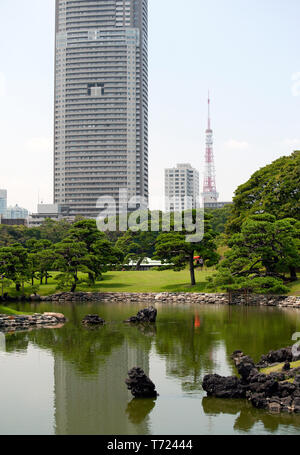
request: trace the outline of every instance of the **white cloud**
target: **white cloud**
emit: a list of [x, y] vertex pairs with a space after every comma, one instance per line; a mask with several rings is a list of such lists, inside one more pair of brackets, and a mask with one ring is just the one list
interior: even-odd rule
[[248, 149], [250, 145], [248, 142], [244, 141], [240, 141], [233, 139], [231, 139], [224, 143], [224, 145], [226, 150], [233, 151], [242, 151]]
[[4, 97], [6, 94], [6, 80], [5, 76], [3, 72], [0, 72], [0, 97]]

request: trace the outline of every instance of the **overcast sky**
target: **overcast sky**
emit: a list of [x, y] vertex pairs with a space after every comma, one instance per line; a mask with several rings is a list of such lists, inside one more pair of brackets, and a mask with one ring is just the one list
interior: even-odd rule
[[[214, 130], [217, 185], [221, 200], [230, 200], [237, 186], [247, 180], [254, 171], [277, 158], [300, 148], [300, 30], [299, 26], [300, 0], [205, 0], [149, 0], [149, 57], [150, 117], [150, 191], [152, 208], [158, 206], [163, 190], [164, 168], [173, 166], [181, 162], [189, 162], [202, 173], [205, 144], [208, 87], [212, 98], [212, 126]], [[53, 160], [52, 154], [54, 69], [54, 0], [0, 0], [0, 145], [1, 157], [0, 188], [8, 188], [8, 203], [21, 205], [35, 212], [39, 193], [41, 201], [52, 202], [52, 182]]]

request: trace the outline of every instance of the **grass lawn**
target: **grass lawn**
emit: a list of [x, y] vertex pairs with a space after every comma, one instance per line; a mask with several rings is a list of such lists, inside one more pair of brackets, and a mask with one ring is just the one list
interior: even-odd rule
[[[206, 288], [206, 278], [216, 272], [214, 268], [202, 270], [198, 269], [195, 270], [197, 284], [193, 288], [190, 284], [190, 277], [188, 269], [177, 272], [171, 270], [161, 271], [115, 271], [103, 274], [103, 280], [98, 282], [93, 286], [85, 282], [78, 284], [77, 291], [96, 292], [209, 292]], [[54, 278], [58, 274], [53, 272], [48, 284], [40, 286], [38, 293], [44, 296], [58, 292], [56, 289], [57, 283]], [[290, 295], [300, 295], [300, 280], [290, 285], [291, 290]], [[16, 297], [22, 294], [16, 292], [14, 286], [9, 289], [10, 296]], [[31, 293], [30, 287], [25, 285], [25, 292], [27, 295]], [[83, 280], [87, 279], [87, 275], [79, 274], [79, 278]], [[35, 284], [39, 284], [36, 280]]]
[[299, 280], [295, 282], [290, 285], [291, 290], [290, 295], [293, 295], [300, 296], [300, 280]]
[[[196, 278], [197, 284], [194, 288], [190, 284], [190, 278], [188, 270], [176, 272], [170, 270], [164, 271], [115, 271], [103, 274], [103, 280], [96, 283], [94, 287], [86, 283], [80, 283], [75, 291], [106, 292], [205, 292], [205, 278], [215, 272], [214, 268], [208, 270], [196, 270]], [[54, 278], [57, 273], [52, 273], [52, 278], [48, 279], [48, 284], [40, 286], [38, 293], [43, 296], [55, 293], [57, 284]], [[14, 287], [9, 288], [9, 296], [16, 297], [21, 294], [16, 292]], [[30, 294], [30, 287], [25, 285], [25, 290], [26, 294]], [[79, 275], [80, 280], [87, 277], [83, 274]]]
[[[284, 365], [284, 363], [283, 363], [270, 367], [264, 368], [260, 370], [260, 373], [267, 374], [269, 374], [275, 372], [281, 372]], [[290, 362], [291, 368], [295, 368], [300, 367], [300, 361]]]
[[4, 306], [0, 305], [0, 314], [10, 315], [13, 316], [26, 314], [30, 314], [31, 313], [26, 313], [15, 310], [12, 309]]

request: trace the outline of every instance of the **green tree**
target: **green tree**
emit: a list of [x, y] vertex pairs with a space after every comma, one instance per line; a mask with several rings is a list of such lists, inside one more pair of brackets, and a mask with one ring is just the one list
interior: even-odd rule
[[91, 260], [85, 245], [83, 242], [77, 242], [69, 240], [64, 241], [54, 245], [54, 255], [55, 253], [54, 269], [62, 273], [56, 278], [59, 282], [59, 287], [63, 287], [66, 285], [71, 285], [71, 292], [75, 292], [79, 280], [78, 276], [78, 272], [90, 273], [90, 264]]
[[206, 213], [211, 216], [211, 222], [212, 228], [216, 233], [221, 234], [225, 232], [226, 225], [232, 213], [232, 206], [233, 205], [229, 204], [223, 207], [215, 209], [205, 209]]
[[155, 243], [159, 233], [158, 232], [144, 231], [140, 231], [134, 232], [129, 230], [121, 237], [119, 239], [116, 244], [116, 247], [124, 253], [125, 258], [124, 263], [128, 264], [127, 263], [131, 260], [137, 262], [136, 270], [139, 270], [142, 262], [145, 258], [153, 256], [155, 249]]
[[[286, 219], [278, 220], [273, 216], [269, 214], [262, 214], [249, 216], [242, 225], [241, 232], [232, 236], [228, 243], [230, 250], [225, 253], [225, 258], [218, 266], [218, 273], [210, 282], [212, 286], [230, 289], [242, 289], [254, 291], [277, 293], [288, 290], [283, 284], [286, 273], [293, 271], [300, 266], [300, 255], [299, 244], [300, 224], [297, 220], [291, 219]], [[291, 279], [298, 279], [292, 273]]]
[[85, 245], [86, 250], [89, 257], [89, 269], [88, 273], [90, 282], [94, 284], [97, 278], [101, 277], [101, 274], [106, 271], [109, 266], [118, 264], [122, 259], [122, 254], [120, 250], [114, 247], [112, 243], [107, 239], [106, 235], [98, 230], [95, 220], [80, 220], [74, 224], [68, 232], [68, 240], [75, 242], [79, 242]]
[[232, 214], [227, 226], [227, 232], [230, 234], [239, 232], [244, 221], [248, 216], [253, 214], [268, 213], [274, 215], [277, 219], [292, 218], [300, 220], [300, 151], [295, 151], [292, 155], [283, 157], [264, 167], [254, 173], [248, 181], [236, 190], [232, 208]]
[[28, 254], [27, 250], [17, 243], [9, 247], [0, 248], [0, 274], [5, 277], [5, 278], [14, 282], [16, 286], [16, 290], [20, 292], [21, 288], [24, 294], [24, 285], [26, 281], [30, 278], [31, 272], [29, 266]]
[[[192, 287], [196, 284], [195, 275], [195, 270], [196, 266], [194, 261], [194, 257], [196, 253], [202, 257], [208, 267], [217, 264], [219, 259], [219, 256], [216, 251], [217, 247], [215, 241], [216, 235], [211, 227], [210, 219], [206, 214], [204, 221], [204, 236], [201, 241], [193, 242], [189, 242], [186, 237], [187, 233], [186, 231], [176, 232], [174, 223], [173, 223], [171, 232], [160, 234], [157, 239], [155, 247], [155, 258], [171, 263], [173, 270], [183, 270], [188, 262], [191, 282]], [[195, 211], [193, 211], [193, 217], [195, 221]]]

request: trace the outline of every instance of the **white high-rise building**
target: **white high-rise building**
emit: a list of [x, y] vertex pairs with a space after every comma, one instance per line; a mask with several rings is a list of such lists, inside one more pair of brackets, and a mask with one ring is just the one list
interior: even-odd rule
[[54, 187], [54, 203], [70, 206], [70, 215], [79, 215], [90, 217], [98, 217], [97, 200], [101, 197], [113, 197], [118, 206], [120, 190], [127, 189], [128, 199], [137, 196], [148, 200], [148, 0], [56, 0], [55, 102]]
[[165, 208], [167, 212], [174, 211], [182, 211], [199, 207], [199, 172], [189, 164], [177, 164], [177, 168], [171, 168], [165, 169]]

